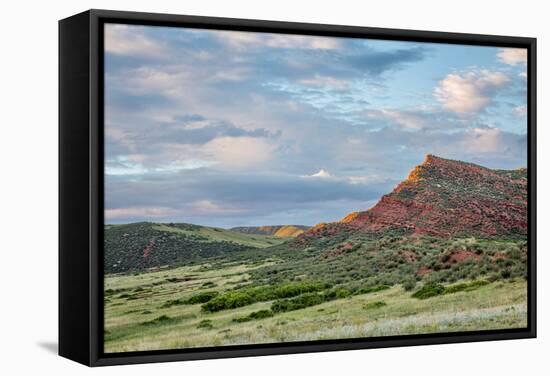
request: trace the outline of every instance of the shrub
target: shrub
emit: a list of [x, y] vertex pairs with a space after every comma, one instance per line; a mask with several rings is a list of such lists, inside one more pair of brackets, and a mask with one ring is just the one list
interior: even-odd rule
[[197, 328], [207, 329], [211, 329], [213, 328], [212, 321], [208, 319], [200, 321], [198, 325], [197, 324]]
[[208, 292], [203, 292], [193, 296], [184, 301], [184, 304], [200, 304], [205, 303], [211, 300], [220, 294], [216, 291], [206, 291]]
[[366, 310], [369, 310], [378, 308], [388, 305], [383, 301], [373, 301], [375, 302], [371, 302], [364, 304], [362, 308]]
[[254, 302], [252, 298], [249, 294], [242, 292], [233, 291], [214, 298], [201, 306], [202, 310], [208, 312], [215, 312], [226, 309], [231, 309], [240, 307], [248, 305]]
[[273, 316], [273, 312], [269, 310], [259, 310], [261, 311], [252, 312], [249, 316], [253, 319], [261, 319], [271, 317]]
[[247, 293], [253, 297], [254, 301], [264, 301], [294, 297], [305, 293], [321, 291], [329, 286], [325, 283], [315, 282], [294, 282], [275, 287], [271, 286], [261, 286], [254, 288], [244, 289], [243, 291]]
[[506, 279], [510, 278], [511, 274], [511, 271], [508, 269], [503, 269], [500, 274], [502, 278]]
[[408, 278], [403, 282], [402, 287], [403, 287], [405, 291], [409, 291], [413, 290], [416, 286], [417, 281], [416, 280], [414, 277], [409, 277], [411, 278]]
[[144, 322], [140, 325], [148, 326], [157, 325], [161, 325], [170, 324], [178, 321], [178, 319], [166, 315], [162, 315], [152, 320], [145, 322]]
[[275, 289], [274, 294], [275, 298], [288, 298], [296, 296], [305, 293], [311, 292], [320, 291], [326, 288], [326, 284], [322, 283], [303, 282], [301, 283], [295, 283], [284, 285]]
[[271, 286], [262, 286], [250, 288], [245, 288], [231, 291], [218, 296], [203, 304], [202, 309], [208, 312], [215, 312], [226, 309], [237, 308], [257, 302], [295, 297], [307, 293], [321, 291], [330, 286], [326, 283], [314, 282], [295, 282], [275, 287]]
[[324, 296], [325, 300], [329, 300], [346, 298], [352, 294], [351, 291], [345, 288], [336, 288], [325, 293]]
[[460, 283], [446, 287], [444, 293], [445, 294], [449, 294], [458, 292], [463, 291], [472, 291], [479, 288], [480, 287], [489, 284], [489, 282], [485, 280], [478, 280], [467, 283]]
[[425, 284], [422, 288], [413, 294], [411, 296], [420, 299], [426, 299], [435, 296], [443, 294], [445, 290], [444, 286], [438, 283], [432, 282]]
[[385, 290], [390, 288], [390, 286], [386, 285], [375, 285], [377, 286], [365, 287], [361, 288], [355, 292], [356, 295], [363, 294], [371, 293]]
[[278, 300], [272, 303], [271, 309], [274, 313], [285, 312], [296, 310], [320, 304], [325, 301], [325, 296], [315, 293], [307, 293], [294, 298]]
[[253, 320], [257, 320], [266, 318], [271, 317], [274, 315], [272, 311], [268, 310], [262, 310], [254, 312], [253, 312], [246, 316], [233, 319], [232, 321], [237, 322], [245, 322]]
[[160, 308], [169, 308], [173, 306], [182, 305], [186, 303], [183, 300], [179, 299], [175, 299], [173, 300], [169, 300], [160, 306]]

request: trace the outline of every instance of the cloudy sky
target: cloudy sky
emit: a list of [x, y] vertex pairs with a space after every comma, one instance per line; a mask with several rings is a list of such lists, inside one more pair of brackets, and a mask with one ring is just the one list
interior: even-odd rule
[[463, 160], [495, 168], [526, 167], [526, 50], [454, 45], [158, 27], [108, 24], [105, 28], [105, 219], [108, 224], [141, 221], [172, 221], [224, 227], [272, 224], [312, 224], [338, 220], [352, 211], [367, 209], [388, 192], [430, 153], [447, 158]]

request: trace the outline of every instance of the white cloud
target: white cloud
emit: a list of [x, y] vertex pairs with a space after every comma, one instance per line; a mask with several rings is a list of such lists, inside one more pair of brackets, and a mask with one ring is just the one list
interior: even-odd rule
[[310, 177], [325, 178], [329, 178], [333, 176], [327, 171], [323, 169], [320, 169], [318, 172], [308, 176]]
[[337, 38], [331, 37], [303, 36], [293, 35], [258, 33], [249, 32], [227, 31], [221, 32], [217, 31], [212, 34], [232, 48], [241, 49], [253, 47], [266, 47], [277, 48], [300, 49], [315, 49], [326, 50], [339, 48], [340, 44]]
[[154, 169], [155, 172], [175, 172], [183, 170], [193, 170], [211, 166], [216, 163], [212, 161], [208, 161], [197, 159], [188, 159], [190, 160], [174, 161], [169, 163], [165, 165], [162, 165]]
[[358, 176], [336, 176], [332, 174], [328, 171], [324, 169], [320, 169], [319, 171], [313, 174], [309, 175], [302, 175], [301, 178], [314, 178], [327, 179], [331, 181], [337, 182], [341, 182], [343, 184], [359, 185], [359, 184], [363, 185], [382, 184], [388, 180], [378, 175]]
[[105, 24], [104, 41], [104, 47], [106, 52], [121, 55], [155, 56], [166, 51], [165, 50], [164, 46], [160, 41], [156, 40], [155, 41], [148, 38], [135, 26], [131, 27], [127, 25], [115, 24]]
[[485, 70], [460, 73], [451, 73], [441, 80], [438, 85], [434, 90], [434, 96], [440, 102], [446, 110], [462, 114], [477, 112], [481, 111], [491, 104], [492, 100], [498, 89], [508, 84], [510, 80], [507, 75], [501, 72], [493, 72]]
[[377, 175], [373, 175], [369, 176], [350, 176], [347, 181], [351, 184], [361, 184], [365, 185], [374, 184], [380, 184], [386, 182], [388, 179], [382, 177]]
[[210, 156], [220, 165], [231, 168], [248, 168], [260, 165], [268, 161], [272, 158], [272, 154], [274, 150], [274, 146], [267, 139], [252, 137], [220, 137], [211, 141], [204, 145], [205, 153]]
[[140, 175], [150, 173], [175, 173], [184, 170], [193, 170], [211, 166], [216, 162], [197, 159], [179, 160], [172, 161], [164, 164], [161, 164], [155, 167], [145, 167], [142, 163], [134, 161], [128, 155], [115, 158], [114, 160], [107, 160], [105, 164], [105, 174], [113, 176], [132, 175]]
[[521, 105], [514, 108], [514, 111], [517, 116], [521, 116], [521, 117], [526, 115], [527, 113], [527, 106], [523, 105]]
[[181, 94], [182, 88], [193, 85], [193, 78], [189, 72], [185, 69], [179, 69], [176, 67], [171, 67], [171, 69], [162, 69], [147, 67], [140, 67], [129, 71], [124, 76], [108, 77], [111, 82], [127, 92], [140, 95], [153, 94], [162, 94], [171, 97], [178, 98]]
[[232, 68], [228, 67], [223, 70], [218, 70], [213, 73], [208, 79], [209, 81], [216, 82], [221, 81], [221, 82], [225, 81], [234, 82], [241, 81], [251, 76], [251, 69], [246, 67], [238, 67]]
[[148, 171], [140, 164], [121, 163], [109, 161], [106, 161], [105, 166], [105, 174], [113, 176], [132, 175], [143, 174]]
[[508, 146], [503, 137], [503, 133], [500, 129], [494, 128], [475, 128], [467, 131], [464, 135], [460, 143], [461, 148], [466, 152], [479, 153], [496, 153], [505, 152]]
[[416, 130], [424, 128], [425, 123], [425, 119], [417, 114], [410, 112], [404, 111], [388, 110], [386, 109], [381, 111], [384, 117], [388, 118], [404, 128], [412, 130]]
[[178, 211], [170, 208], [162, 207], [129, 207], [127, 208], [118, 208], [106, 209], [104, 214], [106, 220], [110, 220], [124, 218], [159, 218], [166, 217], [177, 214]]
[[527, 49], [513, 48], [501, 48], [497, 54], [497, 56], [500, 62], [510, 65], [526, 64], [527, 60]]
[[300, 84], [308, 86], [319, 87], [326, 87], [338, 90], [343, 90], [348, 89], [348, 84], [346, 81], [338, 79], [328, 76], [322, 76], [316, 75], [315, 77], [307, 79], [303, 79], [299, 81]]
[[194, 202], [191, 207], [191, 213], [197, 215], [203, 215], [224, 214], [237, 213], [242, 212], [242, 210], [233, 208], [223, 207], [209, 200], [199, 200], [201, 201]]

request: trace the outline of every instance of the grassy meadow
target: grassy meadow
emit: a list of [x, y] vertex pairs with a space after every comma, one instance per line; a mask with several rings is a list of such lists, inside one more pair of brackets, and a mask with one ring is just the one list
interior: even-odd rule
[[[107, 275], [105, 279], [105, 337], [104, 348], [106, 353], [132, 351], [313, 340], [364, 337], [526, 327], [527, 323], [527, 286], [524, 278], [460, 280], [450, 283], [439, 283], [380, 285], [353, 291], [328, 285], [298, 282], [284, 285], [275, 296], [253, 285], [253, 275], [259, 271], [280, 264], [281, 260], [268, 259], [251, 264], [234, 262], [202, 264], [148, 272]], [[235, 291], [246, 291], [254, 299], [240, 300]]]

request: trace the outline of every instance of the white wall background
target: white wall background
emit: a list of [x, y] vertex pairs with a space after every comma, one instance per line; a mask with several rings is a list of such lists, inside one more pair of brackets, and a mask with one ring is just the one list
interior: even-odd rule
[[[7, 375], [41, 373], [63, 375], [99, 374], [108, 375], [268, 375], [324, 375], [353, 374], [456, 375], [475, 374], [496, 375], [543, 374], [550, 369], [550, 327], [548, 293], [550, 282], [548, 246], [548, 194], [550, 152], [543, 147], [550, 143], [545, 106], [548, 102], [549, 54], [550, 29], [544, 1], [529, 0], [517, 1], [442, 0], [356, 1], [349, 0], [303, 1], [192, 0], [180, 1], [156, 0], [116, 0], [32, 2], [20, 0], [2, 3], [0, 92], [2, 97], [0, 112], [0, 187], [2, 203], [0, 209], [0, 374]], [[89, 369], [55, 355], [57, 338], [57, 20], [90, 8], [96, 8], [338, 24], [538, 37], [539, 172], [538, 224], [539, 234], [538, 261], [539, 339], [527, 340], [292, 355]]]

